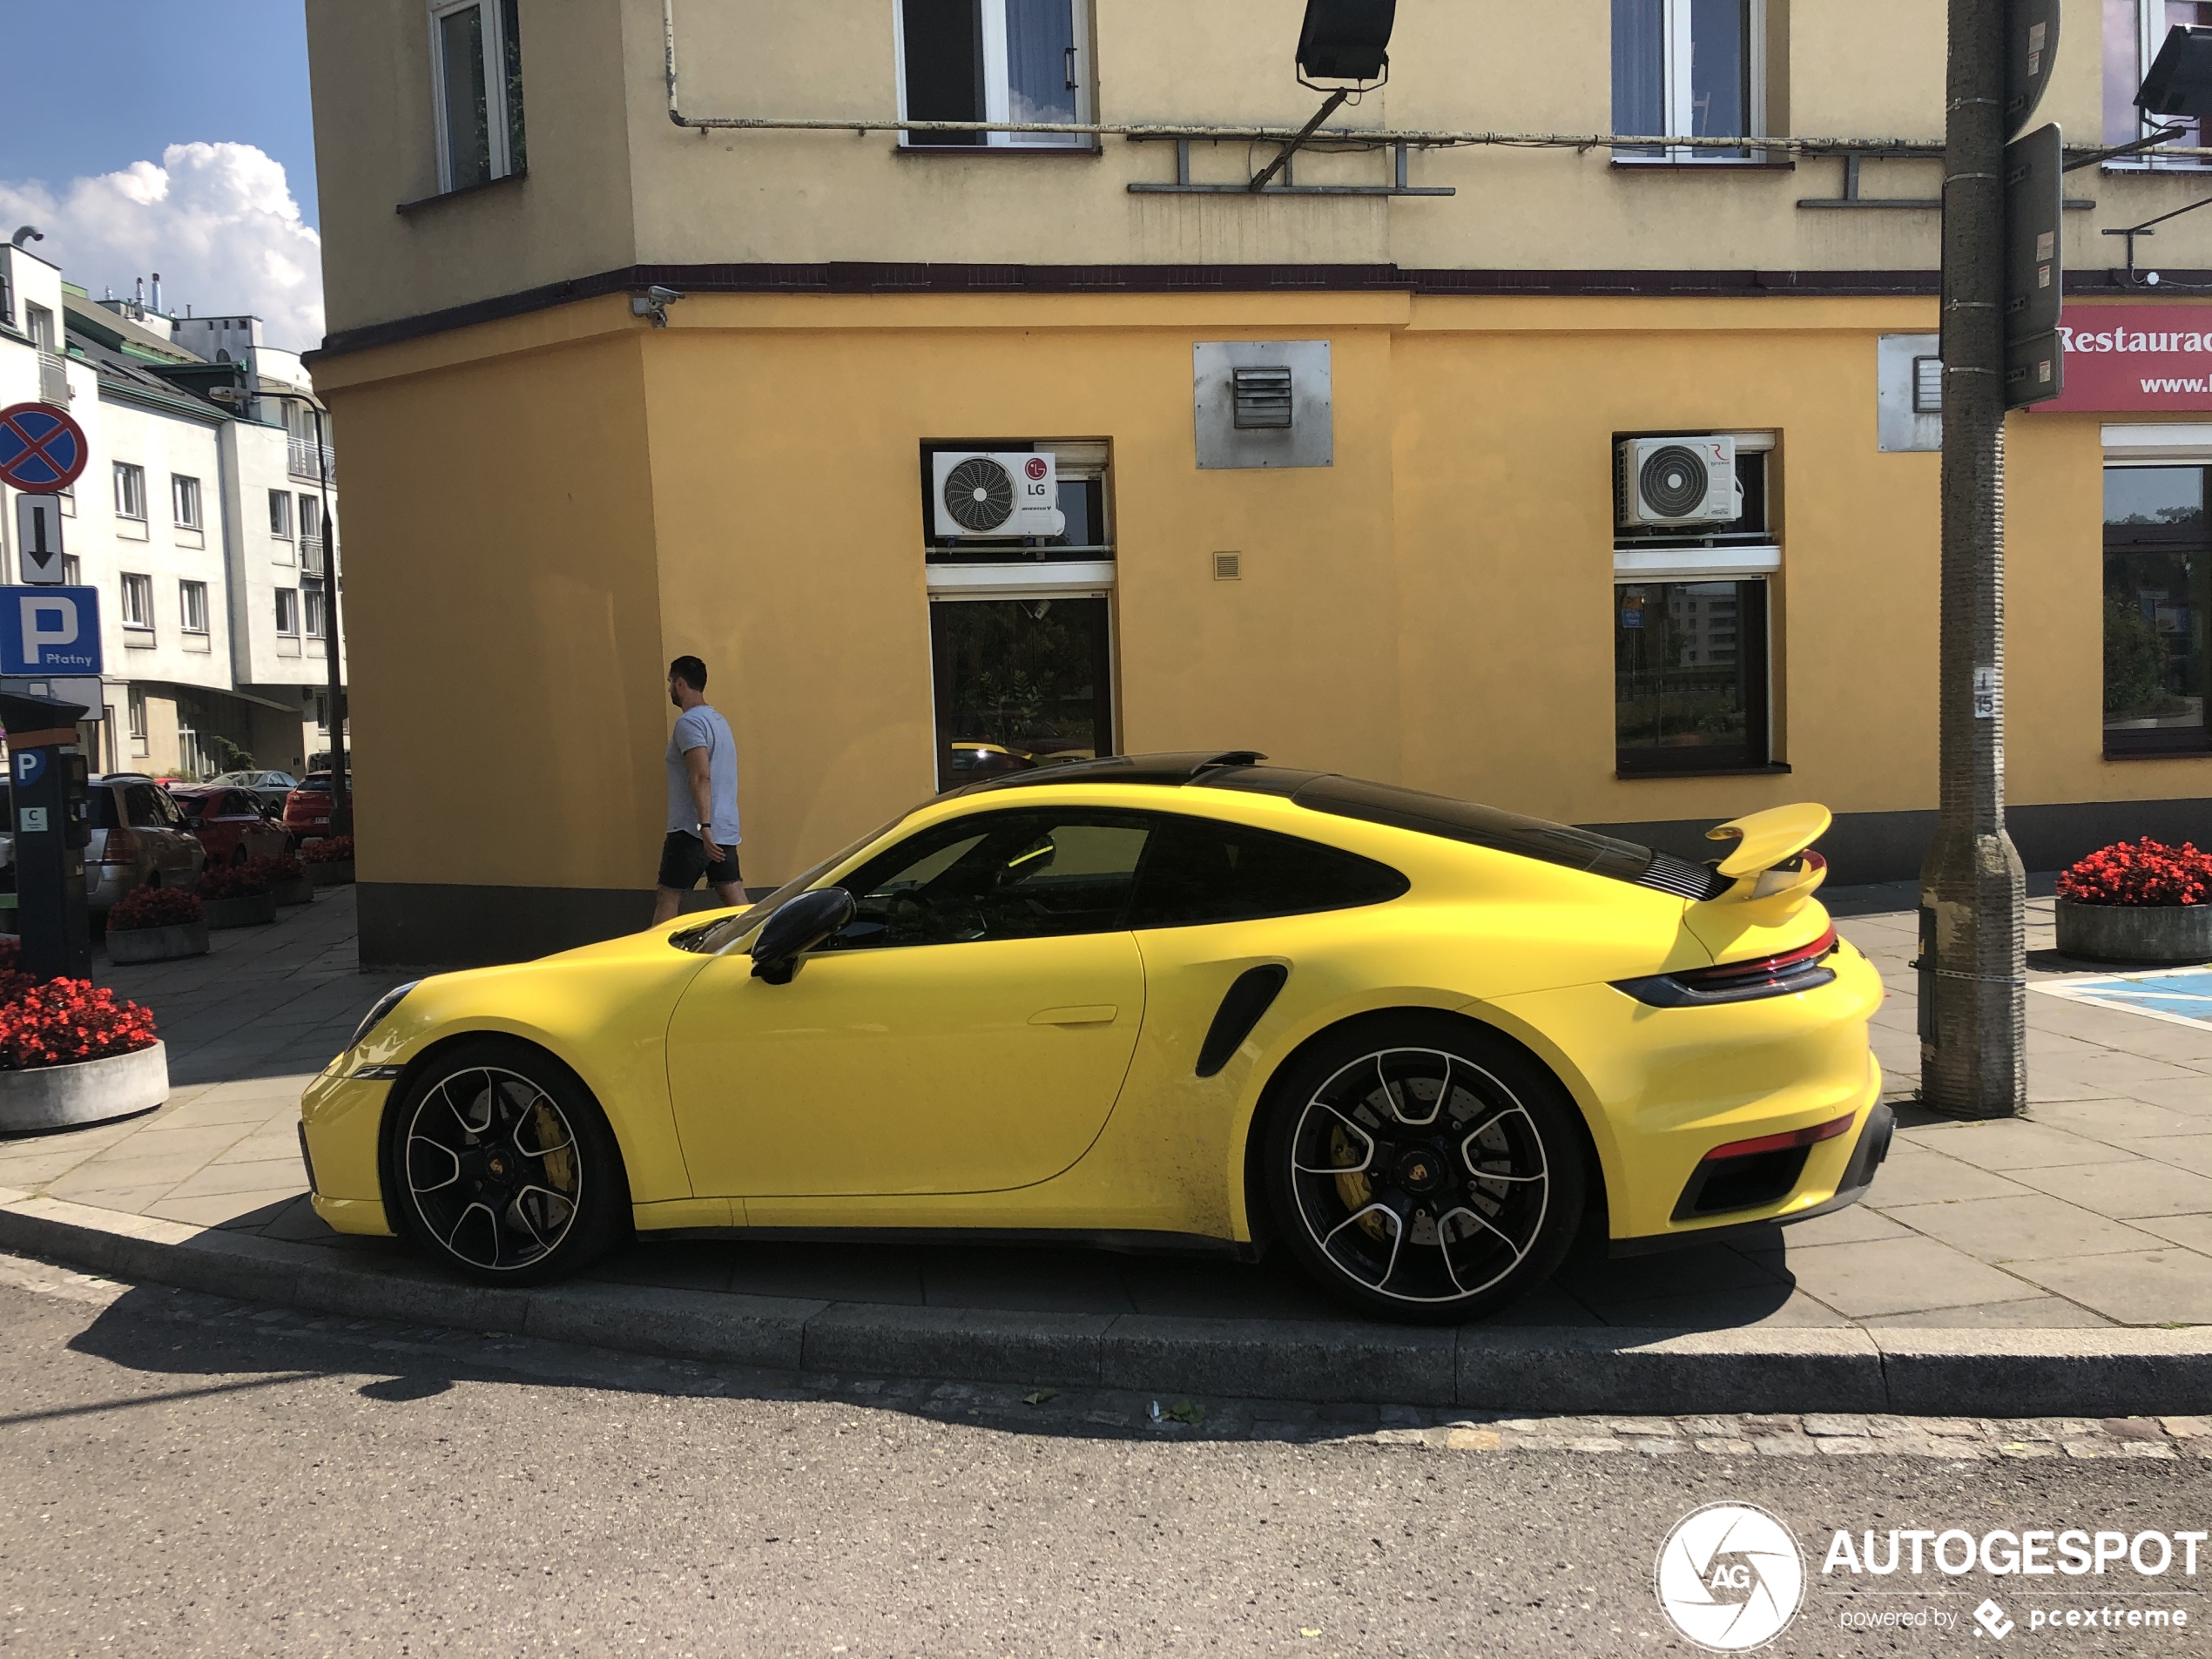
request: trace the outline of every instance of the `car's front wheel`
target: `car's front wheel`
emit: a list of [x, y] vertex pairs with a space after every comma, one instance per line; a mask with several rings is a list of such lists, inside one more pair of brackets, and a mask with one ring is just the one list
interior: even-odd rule
[[1519, 1047], [1463, 1021], [1413, 1014], [1362, 1022], [1303, 1054], [1271, 1089], [1264, 1155], [1267, 1192], [1278, 1228], [1305, 1269], [1326, 1289], [1366, 1312], [1413, 1323], [1455, 1323], [1491, 1312], [1550, 1277], [1573, 1240], [1583, 1211], [1587, 1164], [1573, 1101], [1552, 1075]]
[[626, 1233], [630, 1197], [619, 1150], [601, 1111], [573, 1074], [543, 1052], [516, 1042], [487, 1040], [462, 1043], [441, 1052], [409, 1082], [388, 1116], [385, 1161], [388, 1205], [400, 1231], [431, 1256], [480, 1281], [512, 1285], [539, 1283], [575, 1272], [602, 1255]]

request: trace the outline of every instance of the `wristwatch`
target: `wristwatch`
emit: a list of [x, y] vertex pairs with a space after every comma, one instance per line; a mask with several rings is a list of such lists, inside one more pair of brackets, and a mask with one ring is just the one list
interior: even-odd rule
[[696, 825], [696, 829], [700, 834], [705, 835], [711, 833], [712, 827], [711, 822], [702, 821]]

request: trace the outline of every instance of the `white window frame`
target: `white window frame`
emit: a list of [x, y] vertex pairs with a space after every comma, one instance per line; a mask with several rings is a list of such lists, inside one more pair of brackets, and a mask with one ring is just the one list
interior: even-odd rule
[[289, 490], [271, 489], [267, 493], [272, 509], [276, 508], [278, 503], [282, 503], [281, 514], [272, 516], [280, 516], [282, 525], [272, 524], [270, 533], [273, 538], [290, 543], [293, 536], [293, 515], [292, 494]]
[[63, 586], [82, 586], [82, 564], [79, 556], [64, 554], [63, 558]]
[[481, 34], [484, 51], [490, 182], [506, 179], [515, 172], [509, 151], [510, 112], [507, 108], [505, 24], [500, 0], [430, 0], [428, 9], [429, 55], [433, 78], [433, 107], [440, 192], [454, 191], [450, 137], [448, 130], [446, 73], [441, 24], [445, 17], [475, 8], [480, 11]]
[[[295, 589], [280, 588], [274, 590], [276, 599], [275, 610], [276, 633], [280, 638], [298, 638], [300, 634], [300, 611], [299, 591]], [[289, 626], [286, 625], [287, 609], [289, 612]]]
[[[985, 122], [1007, 122], [1012, 120], [1005, 0], [979, 0], [983, 64]], [[1090, 10], [1089, 0], [1069, 0], [1076, 57], [1075, 122], [1084, 125], [1094, 121]], [[1096, 149], [1096, 137], [1080, 134], [1023, 134], [995, 132], [983, 134], [987, 147], [1012, 147], [1051, 150]], [[902, 120], [908, 113], [905, 76], [904, 7], [900, 0], [890, 0], [894, 26], [894, 75], [898, 112]], [[944, 144], [951, 135], [924, 133], [907, 138], [902, 130], [902, 147], [922, 148]]]
[[[144, 523], [147, 517], [144, 468], [137, 463], [118, 462], [113, 464], [115, 484], [115, 510], [118, 517]], [[136, 497], [136, 511], [132, 510], [130, 498], [134, 494]]]
[[199, 479], [196, 476], [172, 473], [172, 511], [176, 526], [182, 529], [204, 529], [202, 496]]
[[[150, 575], [126, 572], [120, 575], [121, 602], [120, 611], [122, 624], [126, 631], [151, 632], [154, 630], [154, 611], [152, 579]], [[134, 596], [143, 603], [134, 604]]]
[[327, 609], [323, 589], [320, 586], [309, 587], [304, 585], [300, 590], [300, 619], [302, 634], [306, 638], [319, 639], [323, 638]]
[[[2137, 27], [2138, 59], [2135, 78], [2139, 85], [2168, 34], [2164, 0], [2134, 0]], [[2209, 165], [2205, 159], [2189, 157], [2165, 156], [2147, 153], [2107, 159], [2101, 165], [2106, 171], [2201, 171]], [[2137, 110], [2137, 137], [2144, 137], [2168, 123], [2160, 118], [2148, 117]], [[2103, 46], [2100, 24], [2099, 51]]]
[[207, 598], [207, 585], [204, 581], [179, 580], [180, 631], [188, 634], [204, 636], [209, 633]]
[[[1664, 137], [1690, 136], [1695, 125], [1691, 67], [1694, 49], [1691, 0], [1663, 0], [1662, 91], [1668, 115]], [[1747, 13], [1747, 95], [1750, 115], [1744, 137], [1767, 137], [1769, 21], [1767, 0], [1749, 0]], [[1743, 165], [1766, 161], [1767, 152], [1755, 150], [1747, 157], [1723, 155], [1695, 148], [1671, 148], [1655, 155], [1615, 151], [1614, 159], [1624, 165]]]

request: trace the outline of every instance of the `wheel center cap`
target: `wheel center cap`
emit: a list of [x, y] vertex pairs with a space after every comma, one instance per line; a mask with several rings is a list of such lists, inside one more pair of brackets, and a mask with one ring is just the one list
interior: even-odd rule
[[1405, 1151], [1397, 1160], [1394, 1172], [1399, 1184], [1413, 1194], [1426, 1194], [1434, 1191], [1446, 1183], [1447, 1169], [1444, 1160], [1434, 1150], [1427, 1147], [1416, 1147]]
[[509, 1172], [507, 1162], [502, 1155], [495, 1153], [487, 1161], [486, 1168], [492, 1177], [498, 1179], [504, 1179]]

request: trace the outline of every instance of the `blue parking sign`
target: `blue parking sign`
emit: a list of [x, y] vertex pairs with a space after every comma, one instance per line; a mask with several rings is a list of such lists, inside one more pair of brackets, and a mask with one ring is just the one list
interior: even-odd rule
[[99, 674], [104, 671], [98, 589], [89, 587], [0, 587], [0, 675], [13, 678]]

